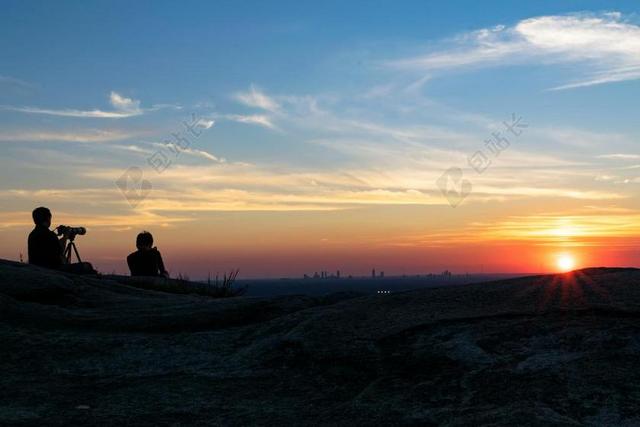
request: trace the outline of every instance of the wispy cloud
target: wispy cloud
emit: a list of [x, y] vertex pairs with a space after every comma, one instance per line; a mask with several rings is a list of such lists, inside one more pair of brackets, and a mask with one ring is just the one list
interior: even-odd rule
[[253, 84], [252, 84], [248, 90], [249, 91], [237, 92], [231, 97], [242, 105], [253, 108], [263, 110], [263, 112], [256, 114], [226, 114], [219, 117], [224, 119], [241, 123], [261, 126], [273, 130], [279, 130], [273, 121], [276, 116], [283, 116], [282, 106], [275, 98], [270, 96]]
[[36, 108], [37, 107], [18, 107], [4, 106], [3, 109], [8, 110], [30, 114], [39, 114], [66, 117], [91, 118], [124, 118], [133, 116], [139, 114], [133, 114], [126, 112], [107, 111], [97, 110], [80, 110], [68, 109], [60, 110]]
[[608, 154], [597, 156], [600, 158], [606, 159], [623, 160], [636, 160], [640, 159], [640, 155], [636, 154], [631, 154], [615, 153], [613, 154]]
[[271, 129], [276, 131], [277, 128], [268, 116], [256, 114], [257, 115], [246, 115], [232, 114], [228, 114], [221, 117], [225, 118], [225, 119], [241, 123], [256, 125]]
[[210, 161], [218, 163], [222, 163], [226, 162], [226, 159], [217, 156], [207, 151], [199, 149], [191, 148], [176, 148], [179, 152], [196, 157], [202, 158]]
[[33, 84], [23, 80], [9, 76], [4, 75], [0, 75], [0, 84], [16, 86], [25, 89], [34, 89], [36, 86]]
[[[205, 150], [195, 148], [191, 147], [180, 147], [175, 144], [171, 143], [161, 143], [153, 142], [149, 145], [156, 147], [163, 148], [169, 147], [172, 151], [208, 160], [212, 162], [219, 163], [225, 163], [226, 159], [215, 155]], [[144, 150], [145, 152], [148, 150]]]
[[[104, 228], [143, 227], [152, 224], [172, 224], [192, 221], [192, 218], [183, 217], [175, 213], [164, 215], [148, 210], [139, 209], [133, 212], [129, 211], [118, 213], [84, 213], [76, 211], [69, 212], [63, 211], [57, 211], [56, 216], [77, 224], [81, 224], [90, 228]], [[0, 200], [10, 197], [13, 201], [17, 198], [23, 198], [27, 200], [32, 200], [36, 199], [46, 201], [62, 200], [70, 204], [77, 203], [79, 199], [94, 202], [100, 199], [100, 204], [104, 205], [114, 201], [120, 204], [117, 198], [119, 195], [113, 191], [102, 189], [94, 189], [82, 190], [67, 189], [63, 190], [42, 190], [34, 191], [22, 190], [0, 191]], [[0, 211], [0, 230], [15, 227], [32, 227], [33, 223], [28, 211]]]
[[142, 115], [143, 113], [157, 109], [157, 107], [145, 110], [140, 107], [140, 101], [126, 97], [112, 91], [109, 97], [109, 101], [114, 110], [108, 111], [97, 109], [89, 110], [67, 109], [49, 109], [33, 107], [0, 106], [4, 110], [12, 111], [30, 114], [37, 114], [58, 116], [65, 117], [90, 118], [97, 118], [118, 119]]
[[85, 130], [63, 131], [42, 131], [34, 130], [7, 132], [0, 132], [0, 141], [5, 142], [78, 142], [82, 143], [87, 142], [104, 142], [122, 140], [132, 138], [139, 135], [138, 133], [121, 130], [110, 130], [89, 129]]
[[197, 122], [197, 126], [201, 128], [206, 130], [209, 129], [214, 126], [215, 122], [214, 120], [202, 119], [201, 119]]
[[536, 241], [544, 244], [549, 243], [556, 244], [595, 238], [636, 237], [640, 231], [638, 220], [640, 216], [636, 213], [615, 213], [609, 212], [605, 214], [596, 213], [588, 215], [544, 215], [514, 216], [494, 224], [476, 223], [473, 227], [484, 237], [503, 240], [511, 239]]
[[257, 108], [272, 112], [277, 112], [280, 108], [279, 103], [274, 99], [265, 94], [265, 93], [254, 85], [251, 85], [248, 91], [244, 92], [238, 92], [234, 95], [234, 99], [243, 104], [250, 107]]
[[148, 150], [141, 147], [140, 146], [131, 144], [132, 145], [112, 145], [114, 148], [132, 152], [136, 153], [147, 154], [151, 154], [151, 150]]
[[567, 247], [589, 246], [593, 247], [628, 246], [637, 246], [637, 236], [640, 231], [638, 210], [612, 206], [584, 206], [580, 208], [575, 208], [570, 211], [558, 211], [541, 214], [516, 214], [491, 222], [475, 221], [453, 228], [445, 228], [426, 233], [399, 237], [397, 241], [383, 242], [395, 246], [450, 246], [462, 243], [507, 243], [512, 244], [525, 242], [538, 246]]
[[463, 34], [444, 43], [442, 48], [435, 49], [428, 53], [390, 62], [393, 67], [431, 72], [443, 71], [449, 69], [476, 66], [496, 66], [537, 62], [550, 64], [575, 63], [580, 65], [580, 75], [577, 80], [552, 88], [557, 90], [581, 87], [640, 78], [640, 27], [626, 20], [617, 11], [608, 13], [542, 16], [523, 20], [510, 27], [500, 25]]
[[214, 155], [207, 151], [198, 149], [188, 148], [190, 149], [186, 149], [187, 153], [209, 160], [213, 162], [223, 162], [227, 161], [224, 158], [220, 158]]

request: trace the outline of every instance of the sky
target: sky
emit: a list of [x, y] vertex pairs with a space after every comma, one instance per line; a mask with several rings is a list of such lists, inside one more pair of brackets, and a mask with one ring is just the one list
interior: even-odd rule
[[126, 273], [125, 255], [135, 250], [135, 237], [141, 230], [150, 230], [170, 272], [197, 278], [238, 267], [241, 277], [296, 277], [324, 270], [364, 276], [373, 268], [391, 275], [437, 272], [556, 272], [559, 259], [571, 258], [576, 267], [639, 265], [640, 221], [637, 196], [640, 185], [640, 161], [637, 99], [640, 94], [640, 18], [635, 1], [495, 1], [151, 2], [85, 1], [45, 2], [4, 0], [0, 12], [0, 258], [26, 260], [26, 237], [32, 228], [31, 209], [43, 205], [53, 210], [53, 225], [86, 226], [88, 233], [76, 239], [81, 255], [103, 272]]

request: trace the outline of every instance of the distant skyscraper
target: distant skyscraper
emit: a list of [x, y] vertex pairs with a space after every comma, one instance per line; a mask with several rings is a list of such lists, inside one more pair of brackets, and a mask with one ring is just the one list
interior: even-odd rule
[[339, 280], [340, 276], [340, 270], [337, 270], [336, 275], [336, 276]]
[[375, 278], [376, 276], [375, 268], [373, 269], [372, 270], [372, 278]]
[[384, 278], [384, 271], [381, 271], [380, 273], [380, 277], [383, 278]]

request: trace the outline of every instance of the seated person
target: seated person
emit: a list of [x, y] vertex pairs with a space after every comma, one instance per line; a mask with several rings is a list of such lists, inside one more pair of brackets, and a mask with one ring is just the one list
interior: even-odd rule
[[28, 235], [28, 260], [29, 264], [52, 269], [61, 269], [63, 262], [63, 256], [65, 245], [68, 237], [64, 236], [59, 239], [53, 231], [48, 229], [51, 225], [52, 215], [49, 209], [45, 207], [39, 207], [33, 210], [32, 215], [35, 226], [34, 230]]
[[159, 276], [168, 277], [168, 273], [165, 269], [161, 255], [157, 248], [153, 247], [153, 236], [148, 231], [144, 231], [137, 235], [136, 241], [137, 251], [130, 254], [127, 258], [127, 262], [132, 276]]

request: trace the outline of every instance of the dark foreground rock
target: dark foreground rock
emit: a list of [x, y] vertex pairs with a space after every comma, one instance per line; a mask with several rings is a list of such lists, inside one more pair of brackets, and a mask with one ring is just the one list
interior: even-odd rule
[[73, 277], [0, 260], [0, 425], [383, 425], [640, 425], [640, 270], [628, 269], [589, 269], [566, 275], [531, 277], [491, 283], [353, 298], [349, 295], [327, 298], [296, 297], [215, 299], [132, 288], [112, 279]]

